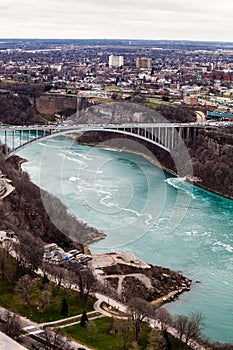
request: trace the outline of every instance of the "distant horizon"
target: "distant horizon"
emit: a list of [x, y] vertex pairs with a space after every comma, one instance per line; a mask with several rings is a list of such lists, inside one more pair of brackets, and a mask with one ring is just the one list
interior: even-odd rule
[[0, 6], [0, 36], [6, 39], [16, 38], [21, 39], [35, 38], [46, 39], [52, 38], [81, 40], [82, 39], [93, 38], [97, 40], [103, 38], [110, 39], [119, 38], [133, 40], [166, 40], [220, 42], [233, 42], [232, 24], [233, 0], [196, 0], [192, 2], [185, 0], [146, 0], [142, 1], [136, 0], [45, 0], [36, 1], [26, 0], [2, 0]]
[[4, 37], [0, 37], [0, 40], [6, 41], [11, 40], [15, 40], [13, 41], [19, 40], [23, 40], [21, 41], [28, 40], [35, 40], [48, 41], [52, 40], [57, 41], [55, 40], [62, 41], [69, 40], [90, 41], [88, 40], [97, 41], [133, 41], [131, 42], [140, 41], [161, 42], [190, 42], [209, 43], [228, 43], [233, 44], [233, 39], [232, 41], [222, 40], [210, 40], [190, 39], [152, 39], [144, 38], [146, 39], [138, 38], [96, 38], [94, 37], [78, 38], [66, 37], [68, 38], [56, 37], [50, 37], [46, 38], [40, 37], [10, 37], [8, 38]]

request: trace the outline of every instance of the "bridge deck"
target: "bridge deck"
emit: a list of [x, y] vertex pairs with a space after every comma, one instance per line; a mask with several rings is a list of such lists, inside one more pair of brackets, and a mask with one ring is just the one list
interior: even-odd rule
[[46, 125], [16, 126], [0, 126], [0, 131], [2, 131], [4, 135], [5, 153], [7, 158], [16, 153], [20, 149], [34, 142], [44, 139], [70, 133], [91, 131], [114, 132], [129, 135], [149, 142], [154, 144], [168, 152], [169, 152], [180, 142], [183, 129], [197, 128], [197, 124], [193, 123], [126, 123], [122, 124], [81, 124], [77, 125], [73, 124], [65, 125]]

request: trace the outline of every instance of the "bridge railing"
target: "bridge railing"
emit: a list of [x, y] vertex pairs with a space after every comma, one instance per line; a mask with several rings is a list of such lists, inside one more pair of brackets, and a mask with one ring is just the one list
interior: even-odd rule
[[47, 125], [43, 126], [37, 125], [33, 125], [25, 127], [23, 126], [0, 126], [0, 130], [2, 142], [6, 145], [5, 150], [6, 158], [16, 153], [20, 149], [38, 140], [65, 134], [77, 132], [97, 131], [108, 132], [116, 132], [139, 138], [154, 144], [169, 152], [179, 143], [184, 128], [194, 127], [196, 125], [177, 123], [125, 123], [123, 124], [93, 124], [71, 125]]

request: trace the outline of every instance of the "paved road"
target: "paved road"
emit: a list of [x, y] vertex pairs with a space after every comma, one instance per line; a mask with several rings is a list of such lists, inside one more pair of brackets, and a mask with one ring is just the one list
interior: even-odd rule
[[[106, 316], [115, 317], [117, 316], [112, 313], [102, 309], [101, 305], [104, 301], [107, 304], [124, 313], [127, 313], [127, 306], [113, 299], [99, 293], [94, 294], [98, 300], [97, 301], [94, 305], [95, 310], [101, 312]], [[206, 350], [206, 348], [205, 348], [197, 342], [193, 340], [191, 340], [188, 344], [192, 350]], [[148, 318], [147, 321], [152, 328], [161, 329], [161, 323], [157, 320]], [[176, 338], [180, 339], [179, 338], [179, 335], [177, 330], [175, 328], [171, 327], [167, 327], [167, 331]], [[124, 319], [126, 317], [122, 316], [118, 316], [116, 317]]]
[[[49, 323], [38, 324], [24, 317], [20, 316], [20, 318], [23, 328], [24, 333], [25, 331], [24, 339], [23, 343], [25, 346], [35, 341], [29, 339], [30, 335], [34, 335], [43, 336], [43, 326], [50, 325], [55, 328], [61, 328], [74, 325], [79, 323], [81, 315], [76, 315], [62, 320], [56, 321]], [[127, 316], [116, 315], [116, 314], [102, 308], [102, 304], [103, 302], [109, 305], [123, 313], [127, 313], [127, 306], [105, 295], [99, 293], [95, 293], [95, 297], [98, 299], [94, 305], [96, 311], [88, 312], [89, 319], [94, 319], [106, 316], [107, 317], [115, 317], [124, 319]], [[154, 328], [161, 329], [161, 323], [156, 320], [147, 318], [147, 321], [153, 329]], [[198, 343], [192, 340], [188, 345], [194, 350], [205, 350], [205, 348]], [[78, 349], [79, 347], [84, 348], [87, 350], [92, 350], [91, 348], [81, 344], [77, 342], [71, 341], [71, 344], [74, 350]], [[175, 337], [180, 338], [176, 329], [172, 327], [167, 327], [167, 331]], [[0, 318], [4, 318], [4, 314], [8, 311], [4, 308], [0, 307]], [[65, 322], [66, 320], [66, 324], [60, 324]]]
[[[21, 340], [23, 345], [28, 349], [32, 344], [33, 343], [39, 345], [40, 343], [33, 340], [29, 337], [32, 335], [36, 336], [37, 335], [43, 337], [44, 330], [42, 328], [43, 324], [39, 324], [32, 321], [24, 317], [20, 316], [19, 316], [22, 326], [24, 334], [22, 335]], [[79, 348], [83, 348], [87, 350], [93, 350], [93, 349], [82, 344], [74, 341], [71, 341], [70, 343], [73, 349], [73, 350], [77, 350]], [[8, 310], [2, 307], [0, 307], [0, 318], [4, 319], [4, 315]], [[9, 348], [5, 349], [0, 348], [2, 350], [9, 350], [7, 349]]]
[[206, 121], [206, 115], [201, 111], [196, 111], [195, 114], [196, 112], [197, 123], [205, 123]]
[[[102, 294], [98, 293], [94, 293], [93, 297], [94, 296], [97, 300], [94, 306], [95, 310], [87, 314], [94, 319], [105, 316], [109, 317], [126, 318], [125, 316], [117, 315], [114, 313], [102, 308], [102, 304], [103, 302], [117, 310], [123, 313], [127, 314], [127, 305], [123, 304], [112, 298]], [[65, 326], [60, 324], [66, 322], [66, 326], [74, 325], [80, 322], [81, 315], [77, 315], [68, 318], [64, 320], [56, 321], [49, 323], [38, 324], [24, 317], [20, 316], [20, 319], [22, 323], [24, 332], [26, 333], [25, 340], [29, 338], [30, 335], [34, 335], [42, 336], [43, 332], [43, 326], [50, 325], [55, 328], [61, 328]], [[147, 321], [153, 329], [154, 328], [161, 329], [161, 324], [159, 321], [152, 319], [147, 319]], [[193, 350], [205, 350], [205, 348], [196, 342], [193, 341], [188, 344]], [[72, 341], [71, 344], [74, 350], [80, 348], [78, 347], [84, 348], [87, 350], [93, 350], [88, 347], [77, 342]], [[167, 327], [167, 331], [175, 337], [179, 338], [178, 332], [175, 328], [171, 327]], [[0, 308], [0, 318], [4, 316], [4, 315], [7, 310], [1, 307]], [[77, 287], [74, 288], [77, 289]]]

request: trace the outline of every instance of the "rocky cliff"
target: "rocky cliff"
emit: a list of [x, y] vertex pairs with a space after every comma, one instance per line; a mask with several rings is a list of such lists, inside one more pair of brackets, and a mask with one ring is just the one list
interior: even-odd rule
[[77, 112], [77, 108], [86, 108], [88, 104], [88, 101], [79, 101], [77, 107], [77, 99], [76, 95], [68, 95], [45, 93], [45, 84], [36, 84], [9, 82], [0, 82], [0, 122], [11, 124], [20, 125], [42, 123], [47, 122], [40, 115], [44, 116], [48, 115], [52, 115], [59, 112], [71, 111], [70, 115]]
[[[191, 176], [195, 184], [208, 190], [233, 199], [233, 177], [232, 173], [233, 165], [233, 127], [226, 127], [206, 126], [205, 128], [197, 126], [195, 133], [185, 133], [184, 140], [191, 158], [193, 173]], [[164, 117], [161, 112], [147, 109], [147, 107], [131, 103], [119, 102], [115, 103], [91, 107], [80, 116], [77, 122], [90, 124], [93, 123], [101, 124], [108, 123], [125, 123], [142, 122], [146, 123], [157, 122], [161, 123], [167, 122], [169, 118], [167, 113]], [[128, 143], [126, 148], [121, 141], [123, 139], [130, 139], [131, 137], [115, 133], [97, 132], [90, 132], [79, 136], [76, 142], [100, 145], [105, 145], [138, 153], [137, 144], [142, 144], [154, 154], [161, 166], [174, 173], [178, 172], [177, 171], [174, 161], [169, 153], [154, 145], [148, 142], [138, 139], [136, 143]], [[182, 110], [179, 106], [176, 111], [174, 107], [172, 120], [179, 118], [180, 113], [187, 114], [186, 109]], [[190, 178], [190, 174], [185, 173], [185, 163], [184, 166], [184, 171], [181, 175]], [[178, 155], [182, 160], [183, 153]]]
[[[208, 129], [199, 129], [198, 135], [195, 141], [191, 139], [186, 139], [185, 141], [191, 160], [193, 171], [192, 177], [194, 184], [213, 192], [229, 198], [233, 198], [233, 175], [232, 171], [233, 167], [233, 133], [230, 128], [222, 129], [221, 128], [215, 129], [210, 128]], [[148, 149], [154, 154], [160, 166], [173, 173], [178, 173], [172, 156], [167, 152], [157, 146], [143, 140], [136, 139], [137, 142], [130, 143], [126, 141], [135, 138], [115, 133], [99, 132], [89, 132], [78, 136], [77, 143], [84, 143], [110, 147], [141, 154], [148, 158], [148, 152], [141, 153], [139, 144], [145, 145], [145, 150]], [[185, 174], [185, 163], [183, 175], [189, 177], [190, 174]], [[180, 154], [181, 159], [184, 156]]]
[[75, 114], [77, 107], [77, 97], [73, 95], [69, 95], [53, 94], [55, 95], [49, 94], [44, 94], [37, 98], [36, 99], [36, 108], [39, 113], [46, 114], [52, 114], [60, 112], [69, 109], [74, 111]]
[[98, 124], [113, 123], [117, 124], [122, 123], [129, 123], [133, 122], [137, 123], [146, 122], [144, 123], [161, 122], [166, 122], [166, 120], [161, 114], [154, 110], [151, 110], [146, 107], [142, 105], [128, 102], [115, 102], [113, 103], [101, 104], [92, 106], [88, 109], [84, 109], [80, 112], [79, 117], [75, 122], [82, 124]]
[[233, 199], [233, 171], [232, 173], [233, 165], [233, 127], [211, 127], [199, 130], [197, 139], [193, 143], [193, 140], [187, 140], [188, 149], [191, 156], [195, 176], [200, 179], [196, 184], [208, 190]]

